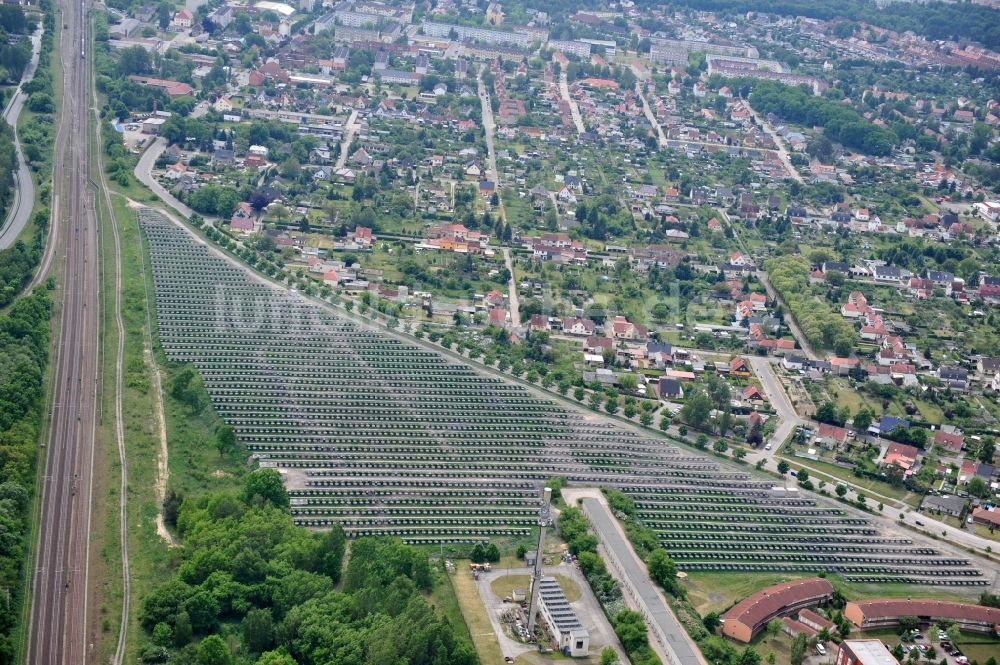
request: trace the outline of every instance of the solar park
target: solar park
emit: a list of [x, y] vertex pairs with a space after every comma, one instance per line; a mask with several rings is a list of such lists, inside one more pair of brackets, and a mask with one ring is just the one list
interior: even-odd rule
[[192, 363], [202, 374], [214, 407], [260, 464], [283, 472], [296, 523], [313, 529], [341, 523], [350, 536], [387, 534], [413, 544], [472, 542], [495, 538], [527, 538], [536, 525], [542, 484], [556, 475], [573, 485], [619, 488], [635, 500], [641, 521], [653, 529], [682, 570], [806, 573], [831, 572], [855, 582], [901, 582], [956, 587], [983, 586], [989, 582], [970, 561], [890, 532], [890, 526], [807, 496], [787, 497], [773, 491], [774, 482], [653, 434], [625, 426], [421, 345], [416, 340], [352, 318], [335, 307], [321, 305], [250, 274], [153, 211], [139, 211], [151, 258], [160, 342], [169, 360]]

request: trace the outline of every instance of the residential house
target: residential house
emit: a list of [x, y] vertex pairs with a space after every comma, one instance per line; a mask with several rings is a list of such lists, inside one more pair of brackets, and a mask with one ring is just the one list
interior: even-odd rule
[[596, 323], [590, 319], [569, 317], [562, 320], [562, 332], [567, 334], [579, 336], [589, 336], [594, 334], [597, 327]]
[[902, 469], [906, 472], [912, 472], [918, 460], [920, 453], [916, 447], [909, 445], [892, 442], [888, 447], [883, 462], [886, 466], [893, 465]]
[[730, 361], [729, 366], [729, 371], [730, 375], [740, 377], [747, 378], [751, 376], [751, 370], [748, 362], [743, 358], [737, 356]]
[[873, 425], [876, 429], [875, 433], [885, 435], [891, 433], [896, 427], [909, 428], [910, 426], [910, 421], [900, 417], [884, 415], [877, 424]]
[[816, 443], [824, 447], [833, 449], [842, 446], [847, 442], [849, 434], [848, 429], [824, 423], [819, 425], [815, 438]]
[[960, 453], [964, 445], [964, 435], [958, 432], [947, 432], [942, 429], [935, 432], [934, 440], [933, 441], [934, 445], [939, 446], [953, 453]]
[[681, 382], [677, 379], [664, 377], [659, 380], [658, 387], [658, 392], [661, 399], [666, 400], [679, 399], [683, 398], [684, 394]]
[[930, 511], [955, 517], [961, 517], [966, 507], [966, 499], [956, 496], [947, 496], [927, 495], [921, 504], [920, 509], [925, 512]]
[[757, 386], [751, 384], [745, 387], [741, 392], [742, 401], [750, 403], [761, 403], [766, 401], [765, 397]]
[[962, 368], [941, 366], [938, 370], [938, 377], [946, 387], [956, 391], [963, 392], [967, 391], [969, 374], [968, 370]]
[[631, 323], [623, 316], [616, 316], [611, 321], [607, 322], [605, 331], [608, 337], [615, 339], [632, 340], [645, 339], [648, 335], [648, 329], [642, 325]]

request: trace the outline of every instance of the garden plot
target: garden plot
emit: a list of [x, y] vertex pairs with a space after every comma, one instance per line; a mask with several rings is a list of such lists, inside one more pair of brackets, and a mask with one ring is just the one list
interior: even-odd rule
[[969, 562], [886, 534], [881, 526], [810, 499], [776, 497], [771, 486], [740, 469], [565, 407], [513, 382], [503, 380], [386, 333], [365, 328], [288, 291], [258, 281], [153, 212], [140, 213], [152, 258], [160, 341], [169, 360], [193, 363], [200, 372], [216, 409], [261, 464], [282, 470], [292, 501], [292, 515], [299, 525], [320, 528], [339, 522], [351, 536], [386, 534], [411, 543], [468, 542], [500, 537], [526, 538], [536, 523], [540, 486], [555, 475], [576, 484], [619, 488], [635, 499], [642, 521], [657, 531], [664, 547], [687, 570], [804, 572], [830, 571], [853, 581], [972, 586], [988, 582]]

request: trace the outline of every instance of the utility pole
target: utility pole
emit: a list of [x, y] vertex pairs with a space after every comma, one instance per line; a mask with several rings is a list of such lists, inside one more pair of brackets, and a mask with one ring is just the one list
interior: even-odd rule
[[533, 637], [540, 585], [542, 563], [542, 555], [546, 528], [551, 525], [550, 507], [552, 490], [546, 486], [543, 490], [543, 501], [539, 513], [539, 532], [534, 565], [532, 574], [530, 602], [528, 608], [528, 621], [527, 628], [529, 636]]

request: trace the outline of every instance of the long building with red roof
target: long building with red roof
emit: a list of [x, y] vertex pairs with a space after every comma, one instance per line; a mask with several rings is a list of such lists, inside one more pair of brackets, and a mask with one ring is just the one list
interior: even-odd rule
[[1000, 626], [1000, 609], [971, 604], [946, 601], [914, 599], [879, 599], [875, 600], [847, 602], [843, 615], [861, 630], [871, 630], [898, 625], [902, 617], [914, 617], [922, 624], [940, 623], [944, 622], [956, 624], [961, 630], [990, 633]]
[[747, 643], [766, 626], [769, 621], [779, 616], [790, 615], [804, 608], [817, 606], [829, 601], [832, 597], [834, 590], [830, 582], [822, 578], [806, 578], [769, 587], [750, 596], [728, 610], [723, 616], [724, 621], [722, 629], [723, 634], [733, 639]]

